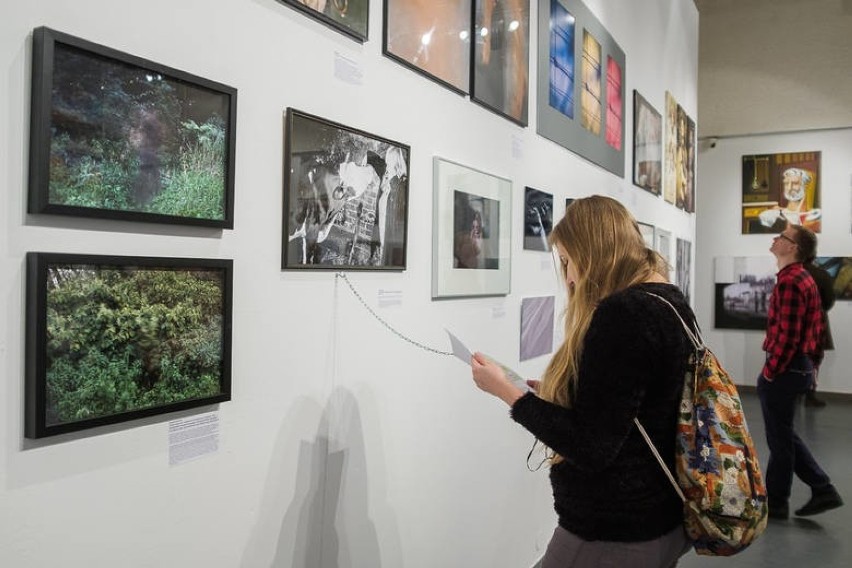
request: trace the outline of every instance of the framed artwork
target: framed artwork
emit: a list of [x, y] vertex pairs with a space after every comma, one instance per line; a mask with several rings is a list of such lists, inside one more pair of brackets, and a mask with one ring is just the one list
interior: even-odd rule
[[510, 291], [511, 256], [511, 181], [440, 158], [434, 157], [433, 230], [433, 264], [432, 299], [462, 297], [507, 295]]
[[408, 189], [410, 150], [409, 146], [288, 108], [285, 123], [284, 226], [282, 253], [282, 269], [371, 270], [402, 270], [406, 269]]
[[669, 277], [673, 268], [671, 251], [672, 245], [672, 237], [671, 232], [656, 226], [655, 231], [655, 250], [663, 257], [669, 268]]
[[39, 253], [27, 253], [26, 352], [26, 436], [35, 439], [231, 400], [232, 260], [128, 257]]
[[695, 123], [686, 113], [679, 103], [676, 107], [676, 129], [673, 135], [676, 142], [674, 150], [674, 162], [675, 206], [688, 212], [694, 212], [694, 199]]
[[622, 83], [622, 75], [621, 70], [618, 64], [612, 56], [608, 56], [607, 61], [607, 91], [606, 140], [607, 144], [616, 150], [621, 150], [624, 127], [622, 121], [624, 106], [622, 99], [623, 92]]
[[679, 106], [670, 92], [666, 91], [665, 100], [665, 143], [663, 187], [663, 196], [665, 201], [675, 205], [677, 191], [676, 166], [676, 162], [678, 138], [677, 134], [678, 108]]
[[435, 2], [431, 0], [384, 0], [384, 20], [383, 51], [385, 55], [455, 91], [464, 94], [469, 93], [471, 48], [470, 44], [472, 11], [471, 0], [455, 0], [444, 2]]
[[827, 271], [832, 279], [835, 296], [837, 301], [852, 301], [852, 257], [817, 257], [816, 264], [820, 266]]
[[817, 233], [821, 232], [820, 183], [820, 172], [821, 152], [816, 151], [742, 156], [742, 234], [765, 234], [780, 233], [788, 223], [803, 226]]
[[634, 99], [633, 184], [655, 195], [660, 195], [662, 179], [662, 116], [638, 91], [634, 90]]
[[474, 29], [472, 47], [473, 59], [471, 77], [471, 100], [523, 126], [528, 124], [529, 36], [530, 0], [474, 0]]
[[769, 300], [775, 286], [777, 269], [775, 257], [768, 255], [757, 257], [717, 257], [714, 262], [714, 304], [715, 310], [714, 327], [722, 329], [766, 330]]
[[524, 361], [553, 352], [555, 296], [546, 296], [544, 297], [534, 297], [522, 299], [521, 308], [520, 353], [519, 361]]
[[576, 18], [557, 0], [551, 0], [550, 4], [549, 65], [549, 106], [569, 118], [574, 118], [574, 98], [575, 66], [574, 41]]
[[638, 228], [647, 247], [651, 249], [655, 249], [655, 228], [653, 225], [637, 221]]
[[624, 93], [627, 71], [625, 54], [606, 29], [581, 0], [538, 0], [537, 95], [537, 133], [618, 176], [624, 177]]
[[690, 299], [691, 279], [691, 242], [678, 238], [676, 240], [676, 261], [675, 265], [676, 281], [676, 285], [680, 288], [688, 303], [691, 303]]
[[686, 185], [684, 199], [684, 210], [689, 213], [695, 212], [695, 183], [696, 179], [695, 172], [696, 150], [696, 125], [694, 120], [687, 115], [686, 120], [686, 135], [685, 139], [686, 149], [685, 148], [686, 162], [685, 168], [686, 170], [685, 181]]
[[582, 79], [581, 105], [582, 111], [582, 127], [597, 136], [601, 133], [602, 113], [602, 86], [601, 77], [602, 73], [601, 64], [601, 45], [587, 29], [583, 29]]
[[43, 27], [33, 31], [33, 58], [28, 213], [51, 214], [225, 228], [233, 228], [235, 146], [237, 89]]
[[549, 251], [548, 238], [553, 227], [553, 195], [526, 186], [525, 191], [524, 212], [524, 229], [523, 248], [527, 250]]
[[279, 2], [292, 7], [361, 43], [365, 42], [368, 38], [369, 10], [369, 0], [278, 0]]

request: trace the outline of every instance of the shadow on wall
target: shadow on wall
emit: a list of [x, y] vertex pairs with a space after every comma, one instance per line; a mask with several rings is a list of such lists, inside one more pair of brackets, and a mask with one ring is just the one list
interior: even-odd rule
[[[369, 516], [368, 473], [363, 427], [357, 401], [350, 391], [337, 387], [322, 412], [316, 401], [305, 398], [298, 399], [283, 421], [275, 447], [255, 526], [252, 530], [241, 564], [243, 568], [266, 566], [278, 568], [342, 568], [367, 566], [378, 568], [382, 566], [382, 551], [388, 560], [387, 566], [402, 565], [399, 534], [392, 512], [386, 507], [379, 511], [386, 527], [381, 550], [375, 521]], [[315, 435], [301, 436], [294, 430], [318, 421]], [[294, 478], [296, 483], [291, 495], [289, 487], [280, 486], [279, 479]], [[286, 469], [293, 467], [295, 462], [295, 476], [286, 475]]]

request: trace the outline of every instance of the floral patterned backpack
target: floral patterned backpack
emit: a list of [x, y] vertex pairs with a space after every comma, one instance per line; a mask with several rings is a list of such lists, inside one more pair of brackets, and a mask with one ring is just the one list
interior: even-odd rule
[[690, 359], [680, 406], [675, 449], [675, 475], [670, 471], [639, 421], [634, 421], [683, 502], [685, 531], [698, 555], [730, 556], [747, 548], [765, 529], [767, 522], [767, 498], [757, 456], [735, 385], [714, 354], [705, 346], [699, 333], [688, 326], [671, 303], [658, 295], [649, 293], [669, 305], [678, 317], [695, 349]]

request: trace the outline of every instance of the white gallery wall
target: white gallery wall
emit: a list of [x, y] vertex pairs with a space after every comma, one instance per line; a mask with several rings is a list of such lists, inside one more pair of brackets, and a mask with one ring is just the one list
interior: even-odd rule
[[[773, 234], [742, 235], [741, 231], [742, 191], [742, 155], [813, 151], [821, 151], [820, 177], [822, 220], [822, 231], [818, 236], [818, 252], [820, 256], [852, 256], [852, 167], [848, 158], [852, 152], [852, 128], [831, 130], [722, 138], [711, 148], [708, 141], [699, 144], [698, 163], [698, 185], [701, 189], [697, 198], [697, 250], [695, 270], [695, 295], [694, 306], [706, 340], [716, 352], [737, 383], [754, 386], [764, 360], [762, 348], [764, 331], [728, 330], [714, 330], [714, 258], [721, 256], [771, 256], [769, 250]], [[852, 377], [848, 374], [852, 364], [852, 355], [847, 348], [852, 342], [852, 302], [838, 300], [829, 315], [836, 350], [827, 352], [820, 374], [819, 389], [826, 392], [852, 393]]]
[[[695, 219], [631, 184], [632, 90], [637, 89], [662, 113], [666, 89], [696, 119], [698, 14], [692, 2], [657, 0], [586, 3], [626, 53], [626, 179], [619, 178], [535, 134], [536, 68], [531, 66], [530, 126], [522, 129], [381, 55], [382, 2], [371, 0], [369, 41], [362, 46], [274, 0], [153, 0], [141, 3], [102, 0], [15, 2], [4, 0], [0, 28], [0, 308], [0, 567], [77, 566], [343, 567], [532, 566], [541, 555], [555, 524], [546, 470], [530, 474], [524, 461], [533, 438], [509, 419], [504, 404], [476, 390], [466, 367], [457, 360], [420, 349], [397, 337], [368, 313], [345, 283], [329, 272], [281, 272], [283, 113], [288, 106], [411, 145], [407, 270], [401, 273], [353, 272], [347, 277], [366, 303], [399, 332], [434, 349], [449, 350], [444, 328], [532, 378], [545, 368], [547, 356], [518, 363], [520, 306], [523, 297], [559, 294], [549, 254], [522, 250], [523, 188], [529, 186], [555, 194], [556, 216], [564, 212], [564, 198], [600, 193], [622, 200], [640, 219], [695, 243]], [[220, 405], [35, 441], [23, 437], [24, 257], [30, 251], [123, 255], [226, 258], [234, 260], [233, 400]], [[26, 214], [31, 29], [42, 25], [238, 88], [235, 227], [225, 231]], [[511, 295], [504, 297], [431, 302], [432, 232], [432, 157], [439, 156], [513, 180]], [[193, 461], [169, 466], [168, 421], [214, 411], [221, 425], [218, 451]], [[344, 58], [357, 68], [360, 83], [337, 77], [334, 66]], [[704, 195], [718, 187], [700, 178], [697, 209], [714, 207]], [[531, 62], [539, 34], [531, 25]]]

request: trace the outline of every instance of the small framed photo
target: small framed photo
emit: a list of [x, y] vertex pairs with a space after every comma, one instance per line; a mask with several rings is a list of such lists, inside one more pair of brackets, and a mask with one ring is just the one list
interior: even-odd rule
[[525, 191], [524, 227], [523, 248], [527, 250], [550, 251], [548, 239], [553, 227], [553, 195], [526, 186]]
[[383, 51], [385, 55], [410, 68], [461, 94], [469, 93], [471, 48], [470, 44], [472, 11], [471, 0], [456, 0], [448, 2], [397, 0], [384, 0], [385, 9]]
[[25, 435], [31, 439], [51, 436], [231, 400], [232, 260], [79, 255], [38, 252], [27, 254], [26, 343], [26, 406]]
[[402, 270], [406, 269], [408, 188], [410, 147], [405, 145], [290, 108], [286, 112], [285, 127], [284, 223], [282, 269], [347, 270]]
[[508, 2], [495, 2], [491, 0], [474, 0], [473, 62], [471, 76], [471, 100], [522, 126], [528, 125], [529, 89], [529, 48], [530, 0], [515, 0]]
[[660, 196], [662, 184], [662, 116], [638, 91], [634, 90], [634, 128], [633, 151], [633, 184], [655, 195]]
[[51, 214], [224, 228], [234, 228], [234, 178], [237, 89], [43, 27], [33, 31], [32, 95], [28, 213]]
[[510, 291], [511, 259], [511, 181], [437, 157], [434, 159], [433, 230], [433, 266], [432, 299], [460, 297], [507, 295]]
[[369, 0], [277, 0], [294, 8], [332, 28], [346, 35], [360, 43], [364, 43], [368, 39], [369, 15]]
[[640, 232], [645, 243], [648, 248], [653, 249], [655, 248], [655, 228], [653, 225], [642, 222], [637, 222]]

